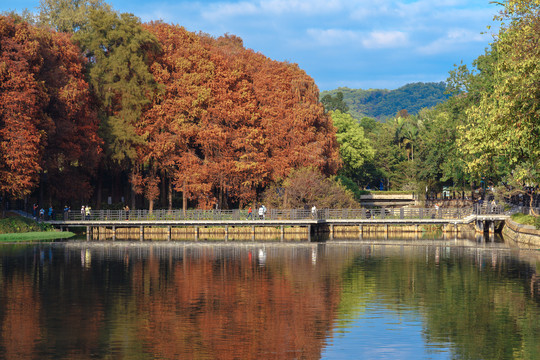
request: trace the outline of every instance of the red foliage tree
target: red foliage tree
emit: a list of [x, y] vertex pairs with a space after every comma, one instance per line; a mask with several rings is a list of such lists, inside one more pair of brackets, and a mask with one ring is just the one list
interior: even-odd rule
[[28, 194], [36, 184], [41, 167], [43, 132], [51, 122], [44, 118], [41, 110], [47, 101], [47, 97], [42, 85], [36, 81], [36, 74], [40, 69], [42, 62], [39, 52], [39, 42], [34, 39], [34, 31], [25, 23], [16, 23], [13, 18], [0, 16], [0, 192], [11, 197], [18, 198]]
[[70, 41], [70, 35], [63, 33], [40, 31], [40, 52], [43, 58], [43, 65], [38, 77], [47, 84], [46, 90], [49, 100], [47, 106], [43, 110], [46, 116], [53, 120], [54, 126], [47, 132], [47, 145], [44, 152], [43, 168], [47, 170], [48, 187], [53, 198], [61, 200], [76, 199], [87, 199], [92, 195], [91, 177], [97, 166], [101, 153], [101, 140], [98, 135], [99, 124], [96, 110], [93, 105], [92, 96], [88, 84], [85, 80], [85, 60], [81, 57], [79, 49]]
[[157, 195], [156, 191], [150, 191], [148, 184], [156, 188], [156, 177], [172, 177], [176, 191], [183, 191], [184, 207], [187, 199], [196, 199], [199, 207], [208, 208], [216, 204], [226, 209], [231, 203], [242, 205], [255, 200], [258, 192], [271, 182], [286, 177], [292, 169], [305, 166], [314, 166], [327, 174], [334, 174], [339, 166], [335, 130], [318, 99], [318, 91], [312, 79], [295, 65], [273, 61], [244, 47], [240, 38], [227, 35], [216, 39], [203, 35], [195, 35], [180, 27], [159, 23], [153, 23], [146, 26], [161, 42], [163, 53], [153, 59], [152, 75], [163, 86], [139, 127], [140, 134], [146, 136], [147, 143], [139, 148], [139, 170], [144, 174], [134, 177], [142, 192], [146, 186], [147, 197], [152, 202]]
[[0, 17], [0, 150], [0, 191], [14, 198], [19, 198], [30, 193], [41, 179], [54, 199], [65, 200], [77, 197], [88, 198], [91, 193], [89, 177], [96, 165], [100, 152], [100, 140], [97, 135], [98, 121], [92, 106], [90, 90], [84, 79], [84, 61], [78, 49], [70, 41], [68, 35], [35, 28], [13, 17]]

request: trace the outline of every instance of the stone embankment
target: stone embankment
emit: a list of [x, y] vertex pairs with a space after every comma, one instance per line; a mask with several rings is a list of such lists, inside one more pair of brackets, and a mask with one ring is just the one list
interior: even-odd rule
[[508, 218], [503, 229], [503, 235], [516, 243], [521, 247], [536, 249], [540, 249], [540, 231], [533, 226], [520, 224], [515, 222]]

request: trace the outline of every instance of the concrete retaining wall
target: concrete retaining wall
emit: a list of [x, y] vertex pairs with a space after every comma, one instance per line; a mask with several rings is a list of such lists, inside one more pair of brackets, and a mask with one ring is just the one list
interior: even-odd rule
[[540, 249], [540, 230], [537, 230], [534, 226], [528, 225], [523, 225], [515, 222], [510, 219], [505, 221], [505, 226], [503, 229], [503, 235], [508, 238], [515, 242], [521, 246], [528, 247], [536, 249]]

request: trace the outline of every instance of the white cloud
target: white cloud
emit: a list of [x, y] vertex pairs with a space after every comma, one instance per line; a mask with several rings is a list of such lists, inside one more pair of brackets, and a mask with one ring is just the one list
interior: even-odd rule
[[251, 3], [253, 2], [243, 1], [245, 2], [229, 3], [220, 3], [212, 5], [209, 5], [201, 11], [201, 15], [203, 19], [210, 20], [214, 20], [233, 17], [240, 16], [248, 16], [258, 14], [261, 12], [260, 7], [256, 4]]
[[342, 11], [346, 3], [345, 0], [260, 0], [256, 1], [227, 2], [225, 1], [207, 5], [203, 9], [201, 14], [204, 19], [214, 19], [231, 17], [252, 16], [284, 15], [285, 16], [310, 16], [327, 14], [330, 12], [337, 12]]
[[355, 31], [339, 29], [309, 29], [306, 31], [309, 37], [320, 46], [340, 46], [354, 42], [358, 42], [361, 38], [361, 34]]
[[398, 31], [374, 31], [367, 33], [359, 31], [339, 29], [307, 29], [307, 35], [311, 38], [312, 44], [314, 43], [318, 46], [327, 46], [337, 47], [350, 46], [358, 48], [358, 46], [368, 49], [401, 48], [409, 45], [408, 34]]
[[466, 29], [461, 28], [449, 30], [444, 37], [441, 37], [424, 46], [418, 47], [418, 52], [423, 55], [432, 55], [457, 51], [456, 50], [457, 48], [467, 44], [474, 43], [488, 43], [493, 38], [488, 34], [483, 34]]
[[399, 47], [403, 47], [408, 46], [409, 41], [407, 33], [399, 31], [373, 31], [366, 37], [361, 40], [362, 45], [366, 48], [371, 49], [394, 48]]

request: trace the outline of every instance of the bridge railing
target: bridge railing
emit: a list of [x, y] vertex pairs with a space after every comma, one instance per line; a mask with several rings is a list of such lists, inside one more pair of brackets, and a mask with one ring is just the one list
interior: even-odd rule
[[[121, 221], [176, 220], [180, 221], [203, 220], [258, 220], [262, 219], [269, 220], [296, 220], [315, 219], [319, 220], [356, 219], [462, 219], [470, 215], [505, 214], [503, 206], [495, 206], [488, 205], [482, 206], [455, 208], [414, 208], [410, 207], [396, 208], [386, 208], [370, 209], [366, 208], [356, 209], [319, 209], [314, 213], [309, 209], [269, 209], [263, 216], [259, 216], [258, 210], [254, 210], [250, 217], [245, 209], [222, 210], [165, 210], [155, 210], [151, 213], [147, 210], [91, 210], [89, 216], [77, 211], [72, 211], [68, 213], [59, 213], [54, 216], [54, 220], [70, 220], [79, 221], [83, 220], [102, 221]], [[47, 218], [43, 220], [51, 220]]]

